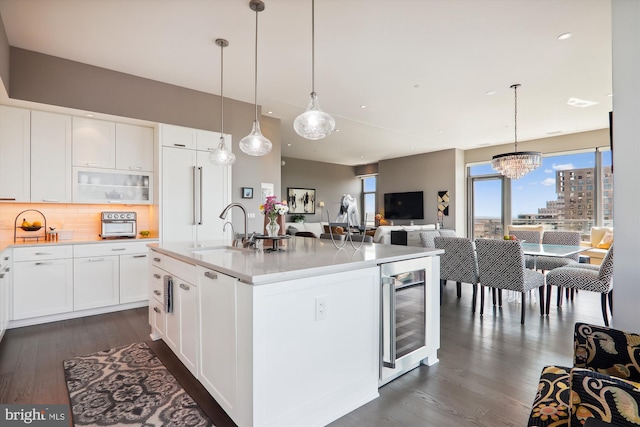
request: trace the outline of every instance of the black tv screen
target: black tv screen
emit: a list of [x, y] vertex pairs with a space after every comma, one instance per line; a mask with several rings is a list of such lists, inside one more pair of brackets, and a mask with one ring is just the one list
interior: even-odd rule
[[407, 219], [411, 220], [416, 219], [424, 219], [423, 191], [417, 191], [413, 192], [393, 193], [384, 193], [384, 215], [386, 219]]

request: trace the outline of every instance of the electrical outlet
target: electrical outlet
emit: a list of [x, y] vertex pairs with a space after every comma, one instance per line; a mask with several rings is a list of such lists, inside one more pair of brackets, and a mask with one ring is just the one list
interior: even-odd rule
[[315, 300], [315, 319], [316, 321], [325, 320], [327, 316], [327, 309], [326, 298], [324, 297], [316, 297]]

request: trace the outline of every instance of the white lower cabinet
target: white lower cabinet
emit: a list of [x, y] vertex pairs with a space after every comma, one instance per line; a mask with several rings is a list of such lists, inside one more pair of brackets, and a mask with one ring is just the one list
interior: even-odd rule
[[148, 271], [148, 253], [138, 253], [134, 254], [120, 255], [119, 281], [120, 297], [120, 303], [125, 303], [141, 301], [148, 299], [147, 271]]
[[173, 311], [165, 314], [166, 320], [166, 339], [167, 343], [194, 376], [197, 376], [197, 360], [198, 316], [198, 291], [197, 287], [190, 283], [177, 277], [173, 277]]
[[[30, 248], [14, 248], [14, 278], [13, 294], [14, 300], [13, 319], [17, 320], [40, 316], [56, 314], [73, 311], [73, 263], [71, 246], [62, 246], [55, 248], [45, 248], [37, 250]], [[23, 260], [30, 257], [34, 260]]]
[[236, 335], [237, 331], [236, 314], [236, 287], [237, 279], [202, 267], [198, 267], [199, 292], [200, 336], [200, 365], [198, 371], [198, 378], [208, 391], [225, 410], [229, 412], [233, 410], [236, 404], [237, 394], [237, 372]]
[[74, 258], [74, 302], [73, 306], [74, 310], [88, 309], [102, 307], [119, 304], [119, 256], [99, 256], [79, 258]]
[[0, 341], [5, 334], [11, 315], [11, 284], [12, 282], [11, 251], [9, 248], [0, 254]]

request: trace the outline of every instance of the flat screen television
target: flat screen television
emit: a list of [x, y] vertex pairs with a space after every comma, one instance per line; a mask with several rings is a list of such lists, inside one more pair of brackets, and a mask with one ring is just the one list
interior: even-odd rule
[[386, 219], [406, 219], [410, 220], [419, 219], [424, 219], [423, 191], [416, 191], [414, 192], [390, 193], [384, 193], [384, 215]]

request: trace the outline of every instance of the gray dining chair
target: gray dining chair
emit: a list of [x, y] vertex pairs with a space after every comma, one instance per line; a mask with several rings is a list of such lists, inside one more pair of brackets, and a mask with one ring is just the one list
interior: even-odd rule
[[[522, 296], [521, 324], [525, 324], [526, 297], [530, 290], [538, 289], [540, 297], [540, 311], [543, 316], [545, 312], [544, 303], [544, 275], [540, 272], [526, 268], [524, 255], [521, 241], [485, 239], [476, 239], [475, 243], [479, 270], [479, 278], [481, 287], [487, 286], [497, 289], [501, 299], [501, 289], [520, 292]], [[483, 314], [484, 302], [484, 292], [481, 291], [481, 303], [480, 313]]]
[[541, 239], [541, 233], [536, 230], [511, 230], [508, 234], [514, 236], [520, 241], [524, 241], [528, 243], [540, 243]]
[[[573, 231], [546, 231], [543, 233], [542, 242], [544, 244], [565, 245], [572, 246], [580, 246], [581, 232]], [[541, 256], [537, 257], [535, 264], [537, 270], [547, 271], [568, 265], [577, 264], [579, 260], [579, 253], [566, 257], [559, 257]], [[527, 262], [527, 268], [533, 268], [533, 261], [530, 266]]]
[[[547, 273], [546, 278], [548, 286], [557, 286], [577, 290], [581, 290], [601, 293], [601, 306], [603, 318], [605, 326], [609, 326], [607, 311], [607, 306], [612, 310], [613, 278], [613, 244], [608, 250], [601, 265], [596, 269], [592, 266], [588, 264], [579, 264], [561, 267], [552, 270]], [[558, 305], [559, 307], [562, 299], [558, 299]], [[549, 307], [546, 308], [548, 313]]]
[[444, 237], [440, 236], [434, 238], [435, 248], [444, 250], [444, 254], [440, 254], [440, 277], [441, 283], [448, 280], [455, 281], [457, 286], [457, 297], [461, 298], [461, 283], [469, 283], [473, 285], [472, 310], [474, 314], [476, 310], [477, 290], [479, 278], [478, 266], [473, 243], [470, 239], [458, 237]]
[[440, 236], [445, 237], [458, 237], [455, 230], [449, 229], [439, 229], [438, 232]]
[[419, 234], [420, 243], [422, 247], [430, 249], [434, 249], [435, 247], [434, 239], [440, 236], [439, 230], [428, 230], [417, 233]]

